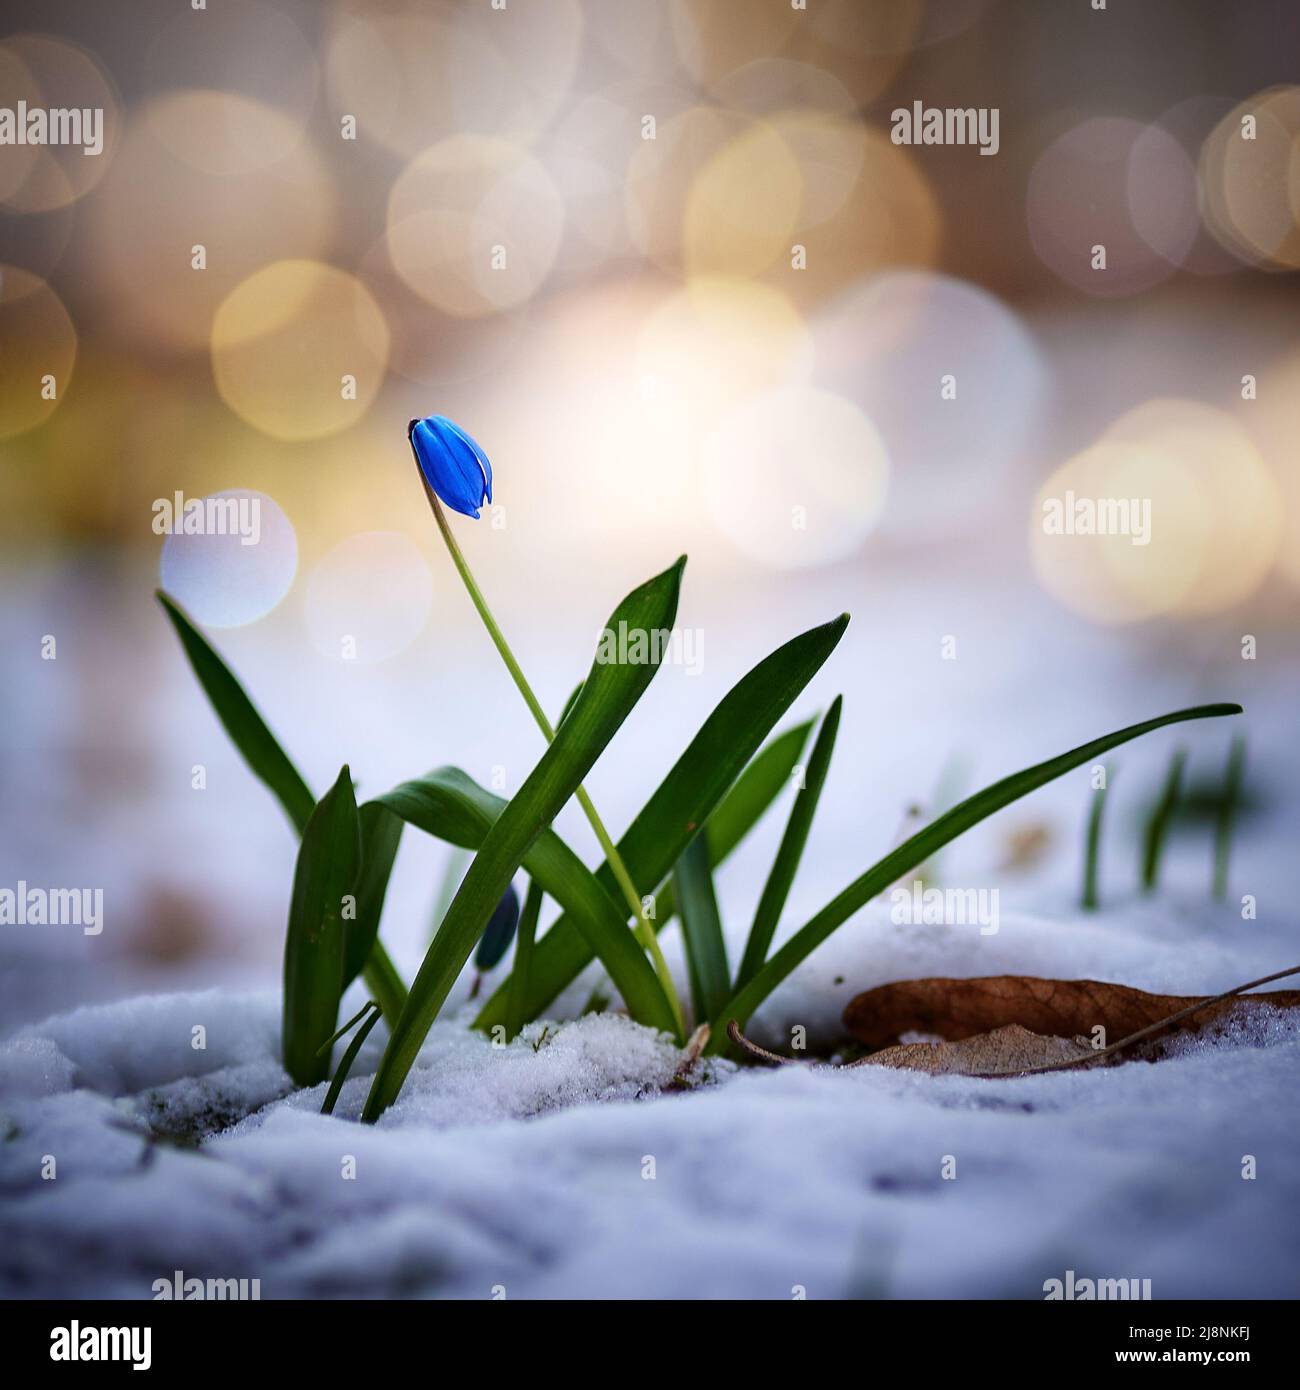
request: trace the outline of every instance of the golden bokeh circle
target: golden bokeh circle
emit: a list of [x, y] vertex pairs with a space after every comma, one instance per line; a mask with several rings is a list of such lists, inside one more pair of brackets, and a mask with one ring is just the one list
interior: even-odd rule
[[[317, 258], [323, 253], [333, 218], [336, 193], [313, 146], [302, 141], [291, 156], [268, 165], [214, 177], [159, 141], [157, 132], [174, 122], [179, 127], [193, 119], [192, 93], [176, 92], [143, 104], [129, 122], [110, 181], [95, 202], [93, 235], [100, 250], [92, 270], [113, 299], [117, 324], [153, 346], [158, 343], [192, 349], [207, 348], [215, 307], [247, 276], [276, 258]], [[250, 129], [276, 141], [291, 129], [282, 113], [241, 97], [241, 112]], [[217, 156], [226, 146], [223, 139], [214, 145]]]
[[691, 187], [684, 212], [683, 236], [686, 270], [691, 275], [729, 274], [739, 276], [758, 276], [782, 259], [788, 259], [801, 204], [804, 184], [798, 160], [775, 128], [763, 121], [755, 121], [731, 140], [700, 170]]
[[45, 35], [21, 34], [8, 37], [0, 47], [0, 84], [4, 105], [16, 111], [22, 101], [30, 109], [92, 111], [97, 130], [85, 127], [85, 115], [80, 115], [82, 144], [0, 145], [0, 202], [15, 212], [46, 213], [77, 201], [98, 184], [108, 170], [116, 150], [121, 108], [114, 84], [99, 61], [85, 49], [66, 40]]
[[468, 319], [523, 305], [539, 290], [554, 265], [564, 224], [564, 202], [541, 163], [518, 145], [492, 137], [461, 134], [437, 143], [412, 161], [393, 184], [388, 203], [387, 232], [389, 255], [395, 270], [417, 295], [447, 313]]
[[275, 262], [247, 278], [219, 306], [212, 325], [211, 352], [214, 375], [220, 395], [233, 412], [264, 433], [281, 440], [314, 439], [340, 431], [358, 422], [379, 394], [387, 363], [390, 333], [374, 298], [355, 277], [334, 267], [307, 259]]
[[328, 29], [326, 71], [331, 104], [337, 114], [355, 116], [358, 137], [378, 143], [397, 155], [412, 158], [445, 132], [495, 136], [528, 144], [537, 138], [555, 116], [572, 84], [583, 34], [583, 12], [577, 0], [546, 0], [546, 4], [517, 2], [497, 12], [487, 4], [471, 7], [436, 2], [377, 14], [371, 0], [350, 0], [336, 7]]
[[1203, 143], [1199, 167], [1203, 198], [1202, 216], [1213, 235], [1244, 262], [1274, 269], [1300, 268], [1300, 138], [1300, 86], [1278, 86], [1257, 94], [1225, 115]]
[[[1155, 448], [1125, 442], [1103, 441], [1072, 457], [1049, 477], [1036, 496], [1029, 515], [1030, 550], [1036, 574], [1042, 586], [1067, 608], [1101, 624], [1127, 624], [1171, 613], [1195, 586], [1214, 522], [1208, 499], [1176, 461]], [[1122, 501], [1126, 509], [1120, 522], [1100, 520], [1100, 504], [1116, 509]], [[1142, 543], [1145, 516], [1147, 541]]]
[[1156, 451], [1175, 464], [1187, 481], [1188, 488], [1200, 497], [1214, 523], [1199, 541], [1199, 564], [1194, 578], [1174, 607], [1178, 615], [1199, 616], [1227, 610], [1250, 596], [1262, 583], [1274, 564], [1281, 538], [1284, 509], [1282, 495], [1272, 473], [1244, 427], [1226, 412], [1201, 402], [1175, 398], [1157, 398], [1127, 412], [1104, 432], [1103, 441]]
[[0, 264], [0, 439], [18, 435], [44, 422], [62, 403], [70, 382], [77, 351], [77, 335], [71, 319], [59, 296], [39, 277], [20, 267]]

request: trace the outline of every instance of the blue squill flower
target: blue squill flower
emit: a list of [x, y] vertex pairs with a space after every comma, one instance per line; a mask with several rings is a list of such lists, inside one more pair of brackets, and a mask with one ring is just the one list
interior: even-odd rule
[[409, 421], [408, 435], [423, 476], [434, 493], [449, 507], [459, 513], [478, 519], [480, 505], [492, 501], [492, 477], [490, 464], [483, 450], [472, 437], [445, 416], [432, 415], [421, 420]]

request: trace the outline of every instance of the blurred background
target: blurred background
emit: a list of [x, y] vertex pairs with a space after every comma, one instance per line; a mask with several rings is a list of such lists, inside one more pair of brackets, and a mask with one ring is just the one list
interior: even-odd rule
[[[103, 887], [104, 932], [0, 924], [0, 1032], [56, 1009], [146, 989], [276, 980], [294, 856], [293, 833], [226, 741], [151, 594], [163, 583], [205, 627], [318, 793], [348, 760], [363, 796], [447, 762], [510, 794], [540, 754], [539, 739], [455, 577], [425, 508], [405, 439], [407, 418], [437, 411], [468, 428], [493, 459], [496, 508], [455, 530], [539, 694], [556, 712], [589, 663], [599, 627], [626, 589], [688, 552], [681, 625], [694, 633], [699, 668], [665, 667], [587, 784], [611, 829], [623, 829], [719, 697], [762, 655], [803, 628], [849, 610], [849, 634], [790, 718], [847, 697], [838, 754], [783, 930], [792, 929], [891, 845], [904, 818], [1116, 726], [1209, 698], [1247, 705], [1248, 786], [1227, 904], [1208, 905], [1209, 832], [1191, 800], [1172, 853], [1165, 902], [1209, 931], [1295, 941], [1300, 431], [1300, 10], [1288, 0], [1033, 3], [1023, 0], [514, 0], [492, 1], [136, 0], [130, 6], [7, 0], [0, 37], [0, 106], [102, 108], [104, 151], [0, 144], [0, 777], [0, 885]], [[966, 883], [1001, 883], [1004, 911], [1073, 912], [1088, 788], [1083, 769], [963, 840], [951, 861]], [[1211, 723], [1125, 748], [1107, 827], [1106, 892], [1116, 933], [1131, 929], [1140, 818], [1176, 742], [1190, 746], [1189, 783], [1213, 793], [1227, 754], [1228, 726]], [[407, 832], [382, 930], [408, 973], [426, 945], [447, 852]], [[154, 502], [232, 491], [261, 497], [261, 539], [156, 535]], [[1151, 541], [1045, 534], [1044, 498], [1150, 498]], [[892, 143], [891, 112], [914, 105], [998, 110], [998, 150]], [[776, 815], [726, 867], [719, 888], [734, 934], [743, 935], [781, 826]], [[570, 806], [559, 828], [592, 864], [591, 832]], [[1259, 896], [1258, 920], [1241, 921], [1240, 894]]]

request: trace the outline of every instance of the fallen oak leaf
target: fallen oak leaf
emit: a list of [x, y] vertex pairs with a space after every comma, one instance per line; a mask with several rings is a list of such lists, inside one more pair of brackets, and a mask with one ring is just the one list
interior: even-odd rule
[[1194, 1029], [1235, 1014], [1249, 1014], [1263, 1004], [1279, 1008], [1300, 1007], [1300, 990], [1278, 991], [1250, 998], [1193, 996], [1155, 994], [1120, 984], [1090, 980], [1062, 980], [1008, 975], [967, 979], [927, 978], [883, 985], [855, 996], [846, 1007], [842, 1018], [851, 1035], [870, 1049], [887, 1047], [909, 1032], [934, 1034], [948, 1041], [958, 1041], [1014, 1024], [1037, 1034], [1064, 1037], [1090, 1035], [1100, 1025], [1108, 1035], [1123, 1037], [1170, 1018], [1196, 1004], [1198, 1015]]
[[[1036, 1035], [1018, 1025], [1006, 1025], [989, 1033], [951, 1043], [901, 1044], [833, 1069], [840, 1070], [869, 1065], [885, 1065], [964, 1075], [984, 1079], [1048, 1073], [1098, 1063], [1201, 1012], [1229, 1001], [1292, 1008], [1300, 999], [1300, 991], [1277, 991], [1249, 1000], [1237, 1000], [1244, 991], [1300, 973], [1299, 965], [1247, 982], [1221, 994], [1198, 999], [1173, 1014], [1157, 1020], [1102, 1049], [1094, 1048], [1081, 1037], [1069, 1039]], [[783, 1057], [748, 1040], [733, 1019], [726, 1030], [732, 1042], [751, 1054], [771, 1063], [799, 1065], [794, 1059]], [[1071, 1055], [1034, 1061], [1034, 1051], [1068, 1051]], [[961, 1061], [987, 1067], [989, 1057], [1003, 1065], [984, 1070], [967, 1070]], [[960, 1053], [963, 1044], [979, 1044]], [[944, 1047], [948, 1052], [936, 1057]], [[1176, 996], [1150, 996], [1169, 999]]]

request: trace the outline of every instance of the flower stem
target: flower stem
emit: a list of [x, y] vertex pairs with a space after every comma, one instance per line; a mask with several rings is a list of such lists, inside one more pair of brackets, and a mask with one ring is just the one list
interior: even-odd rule
[[[576, 796], [606, 857], [606, 861], [632, 914], [637, 939], [650, 956], [656, 975], [669, 1001], [681, 1038], [685, 1037], [684, 1017], [676, 988], [658, 942], [657, 936], [623, 860], [584, 787], [579, 785]], [[452, 559], [482, 621], [534, 719], [549, 744], [554, 738], [554, 731], [540, 703], [532, 690], [490, 609], [451, 530], [441, 505], [421, 473], [421, 480], [433, 514]]]

